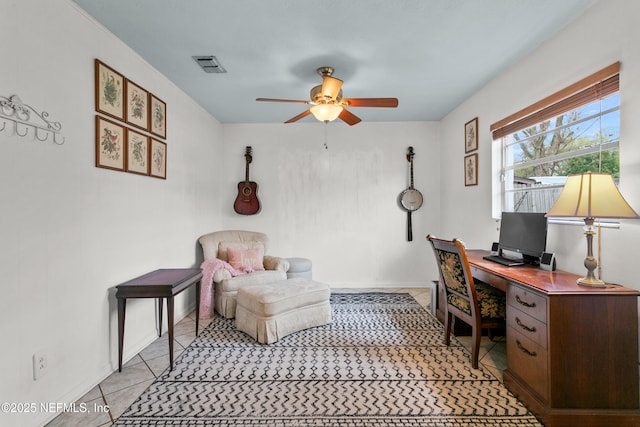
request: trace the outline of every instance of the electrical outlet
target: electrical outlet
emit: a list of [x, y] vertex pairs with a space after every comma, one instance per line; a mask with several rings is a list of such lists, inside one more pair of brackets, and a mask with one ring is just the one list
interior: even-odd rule
[[37, 380], [46, 374], [48, 366], [47, 357], [46, 353], [43, 351], [33, 354], [33, 376], [34, 380]]

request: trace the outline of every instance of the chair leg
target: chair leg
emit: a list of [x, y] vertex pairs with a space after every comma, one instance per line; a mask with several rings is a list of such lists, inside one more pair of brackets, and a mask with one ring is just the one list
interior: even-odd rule
[[473, 327], [472, 330], [472, 366], [474, 369], [478, 369], [478, 364], [479, 350], [482, 332], [481, 328], [477, 327]]
[[446, 311], [445, 318], [445, 326], [444, 324], [445, 330], [445, 345], [448, 346], [450, 345], [450, 339], [451, 329], [453, 321], [453, 317], [451, 313], [447, 312]]

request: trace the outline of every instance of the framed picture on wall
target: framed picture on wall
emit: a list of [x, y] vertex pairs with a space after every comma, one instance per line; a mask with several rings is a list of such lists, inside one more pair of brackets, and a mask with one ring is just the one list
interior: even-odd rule
[[149, 155], [150, 171], [151, 176], [159, 178], [166, 179], [167, 146], [166, 143], [159, 141], [155, 139], [151, 138], [150, 151]]
[[117, 72], [99, 60], [95, 58], [95, 97], [96, 111], [100, 112], [117, 119], [124, 120], [124, 80], [123, 75]]
[[478, 158], [478, 154], [476, 153], [464, 157], [464, 166], [465, 186], [472, 186], [478, 184], [478, 164], [477, 166]]
[[152, 94], [150, 95], [149, 126], [149, 131], [154, 134], [164, 139], [166, 138], [166, 104], [161, 100]]
[[465, 124], [465, 153], [467, 153], [478, 149], [478, 135], [477, 131], [478, 125], [478, 118], [476, 117], [470, 121]]
[[126, 122], [142, 129], [147, 130], [148, 124], [148, 113], [149, 109], [148, 104], [149, 100], [149, 96], [148, 92], [130, 80], [126, 79], [125, 82], [125, 97], [126, 101], [125, 106], [125, 110]]
[[118, 170], [125, 170], [125, 159], [126, 155], [125, 148], [125, 130], [124, 126], [117, 124], [98, 115], [96, 117], [96, 167]]
[[126, 129], [127, 155], [127, 171], [133, 173], [145, 175], [149, 175], [149, 137], [130, 129]]

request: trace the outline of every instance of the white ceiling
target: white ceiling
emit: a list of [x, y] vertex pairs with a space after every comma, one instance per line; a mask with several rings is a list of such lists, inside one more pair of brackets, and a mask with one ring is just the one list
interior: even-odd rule
[[[322, 82], [315, 69], [322, 66], [335, 67], [334, 77], [344, 80], [344, 97], [398, 97], [399, 108], [353, 108], [349, 110], [366, 121], [420, 121], [439, 120], [491, 80], [565, 26], [592, 4], [592, 0], [258, 0], [73, 0], [223, 123], [283, 122], [305, 110], [307, 106], [300, 104], [256, 102], [257, 97], [308, 100], [310, 88]], [[191, 57], [198, 55], [216, 55], [227, 74], [206, 74]], [[313, 121], [313, 115], [300, 121]], [[119, 64], [108, 64], [118, 70]]]

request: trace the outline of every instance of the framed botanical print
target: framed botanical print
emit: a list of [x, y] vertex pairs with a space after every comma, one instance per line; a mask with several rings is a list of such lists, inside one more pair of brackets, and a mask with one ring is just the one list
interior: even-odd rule
[[133, 173], [145, 175], [149, 175], [149, 137], [130, 129], [126, 129], [127, 155], [127, 171]]
[[150, 102], [149, 117], [149, 131], [154, 134], [164, 139], [166, 138], [166, 104], [161, 100], [155, 96], [156, 95], [151, 94], [149, 104]]
[[124, 170], [126, 154], [125, 147], [125, 130], [124, 126], [117, 124], [98, 115], [96, 117], [96, 167], [118, 170]]
[[472, 186], [478, 184], [478, 164], [477, 166], [478, 159], [478, 155], [479, 154], [475, 153], [464, 157], [464, 166], [465, 186]]
[[126, 79], [125, 82], [125, 100], [126, 98], [125, 110], [126, 122], [143, 129], [147, 131], [148, 123], [148, 109], [149, 96], [148, 92], [130, 80]]
[[99, 60], [95, 58], [95, 97], [96, 111], [124, 121], [125, 102], [124, 104], [124, 79], [123, 75], [117, 72]]
[[477, 130], [478, 126], [478, 118], [476, 117], [470, 121], [465, 124], [465, 153], [467, 153], [478, 149], [478, 134]]
[[150, 151], [149, 155], [150, 171], [151, 176], [159, 178], [166, 179], [167, 146], [166, 143], [159, 141], [155, 139], [151, 138]]

